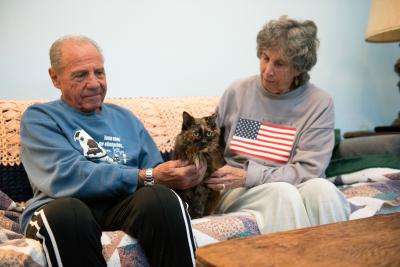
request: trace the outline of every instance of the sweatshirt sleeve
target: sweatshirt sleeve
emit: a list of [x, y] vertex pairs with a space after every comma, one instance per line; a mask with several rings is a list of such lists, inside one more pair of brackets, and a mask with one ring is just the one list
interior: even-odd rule
[[245, 166], [247, 169], [247, 174], [245, 186], [249, 188], [268, 182], [287, 182], [293, 184], [298, 184], [308, 179], [320, 177], [325, 177], [324, 173], [329, 163], [334, 145], [334, 110], [333, 103], [331, 100], [329, 104], [321, 113], [311, 126], [301, 132], [296, 144], [293, 158], [289, 164], [276, 167], [269, 167], [256, 162], [250, 159]]
[[[135, 191], [137, 187], [138, 168], [118, 164], [100, 163], [96, 163], [89, 160], [71, 144], [57, 123], [47, 114], [42, 109], [31, 107], [24, 114], [21, 123], [21, 159], [29, 178], [34, 192], [38, 191], [42, 192], [48, 196], [54, 198], [69, 196], [83, 198], [113, 197]], [[150, 156], [155, 153], [156, 147], [146, 147], [141, 151], [144, 164], [150, 166], [157, 164], [161, 160], [161, 156]], [[144, 129], [139, 129], [141, 139], [139, 144], [146, 144], [153, 141]]]

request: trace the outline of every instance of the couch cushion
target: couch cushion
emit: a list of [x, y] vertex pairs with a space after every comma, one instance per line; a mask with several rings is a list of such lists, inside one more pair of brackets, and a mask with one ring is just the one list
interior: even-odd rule
[[371, 136], [367, 136], [352, 138], [347, 138], [340, 141], [338, 148], [338, 152], [340, 157], [351, 157], [369, 155], [378, 155], [376, 154], [385, 155], [400, 155], [400, 133], [398, 134], [377, 135]]

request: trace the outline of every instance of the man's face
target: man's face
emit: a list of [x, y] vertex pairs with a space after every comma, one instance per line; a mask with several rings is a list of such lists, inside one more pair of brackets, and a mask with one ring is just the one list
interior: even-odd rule
[[62, 45], [61, 50], [62, 50], [61, 67], [58, 74], [53, 68], [49, 68], [49, 73], [52, 79], [54, 86], [61, 90], [63, 100], [71, 106], [83, 112], [87, 112], [100, 111], [104, 99], [106, 94], [107, 88], [106, 76], [103, 64], [103, 60], [101, 55], [97, 49], [92, 44], [81, 42], [80, 43], [68, 41]]

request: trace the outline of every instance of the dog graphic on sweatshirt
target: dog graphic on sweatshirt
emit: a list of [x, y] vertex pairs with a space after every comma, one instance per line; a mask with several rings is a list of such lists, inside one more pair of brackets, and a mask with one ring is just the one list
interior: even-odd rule
[[113, 159], [107, 155], [107, 154], [106, 150], [95, 141], [85, 130], [81, 129], [81, 130], [76, 131], [74, 135], [74, 140], [79, 141], [80, 145], [83, 150], [83, 155], [87, 158], [91, 160], [97, 160], [104, 161], [110, 163], [114, 163]]

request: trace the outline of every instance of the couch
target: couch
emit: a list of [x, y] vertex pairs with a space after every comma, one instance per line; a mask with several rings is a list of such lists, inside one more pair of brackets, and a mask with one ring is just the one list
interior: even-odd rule
[[[337, 141], [331, 163], [327, 169], [328, 179], [337, 185], [349, 201], [351, 205], [351, 219], [357, 219], [387, 213], [400, 212], [400, 135], [393, 135], [367, 140], [362, 140], [358, 138], [341, 140], [339, 131]], [[26, 173], [20, 161], [19, 154], [20, 141], [19, 132], [19, 126], [21, 115], [29, 105], [43, 101], [27, 100], [25, 101], [0, 101], [0, 246], [0, 262], [10, 266], [47, 266], [43, 250], [39, 242], [31, 239], [24, 238], [20, 230], [18, 219], [24, 207], [24, 202], [31, 197], [32, 193]], [[106, 99], [106, 101], [126, 107], [138, 117], [152, 136], [165, 160], [170, 158], [174, 142], [174, 137], [180, 132], [183, 111], [187, 111], [195, 116], [203, 116], [211, 114], [214, 110], [219, 98], [215, 97], [173, 97], [169, 98], [146, 98]], [[260, 234], [254, 215], [249, 212], [239, 212], [230, 214], [213, 215], [191, 221], [198, 246], [202, 246], [234, 238], [240, 238]], [[148, 266], [147, 260], [137, 241], [119, 230], [114, 232], [103, 232], [102, 238], [103, 254], [109, 266]]]

